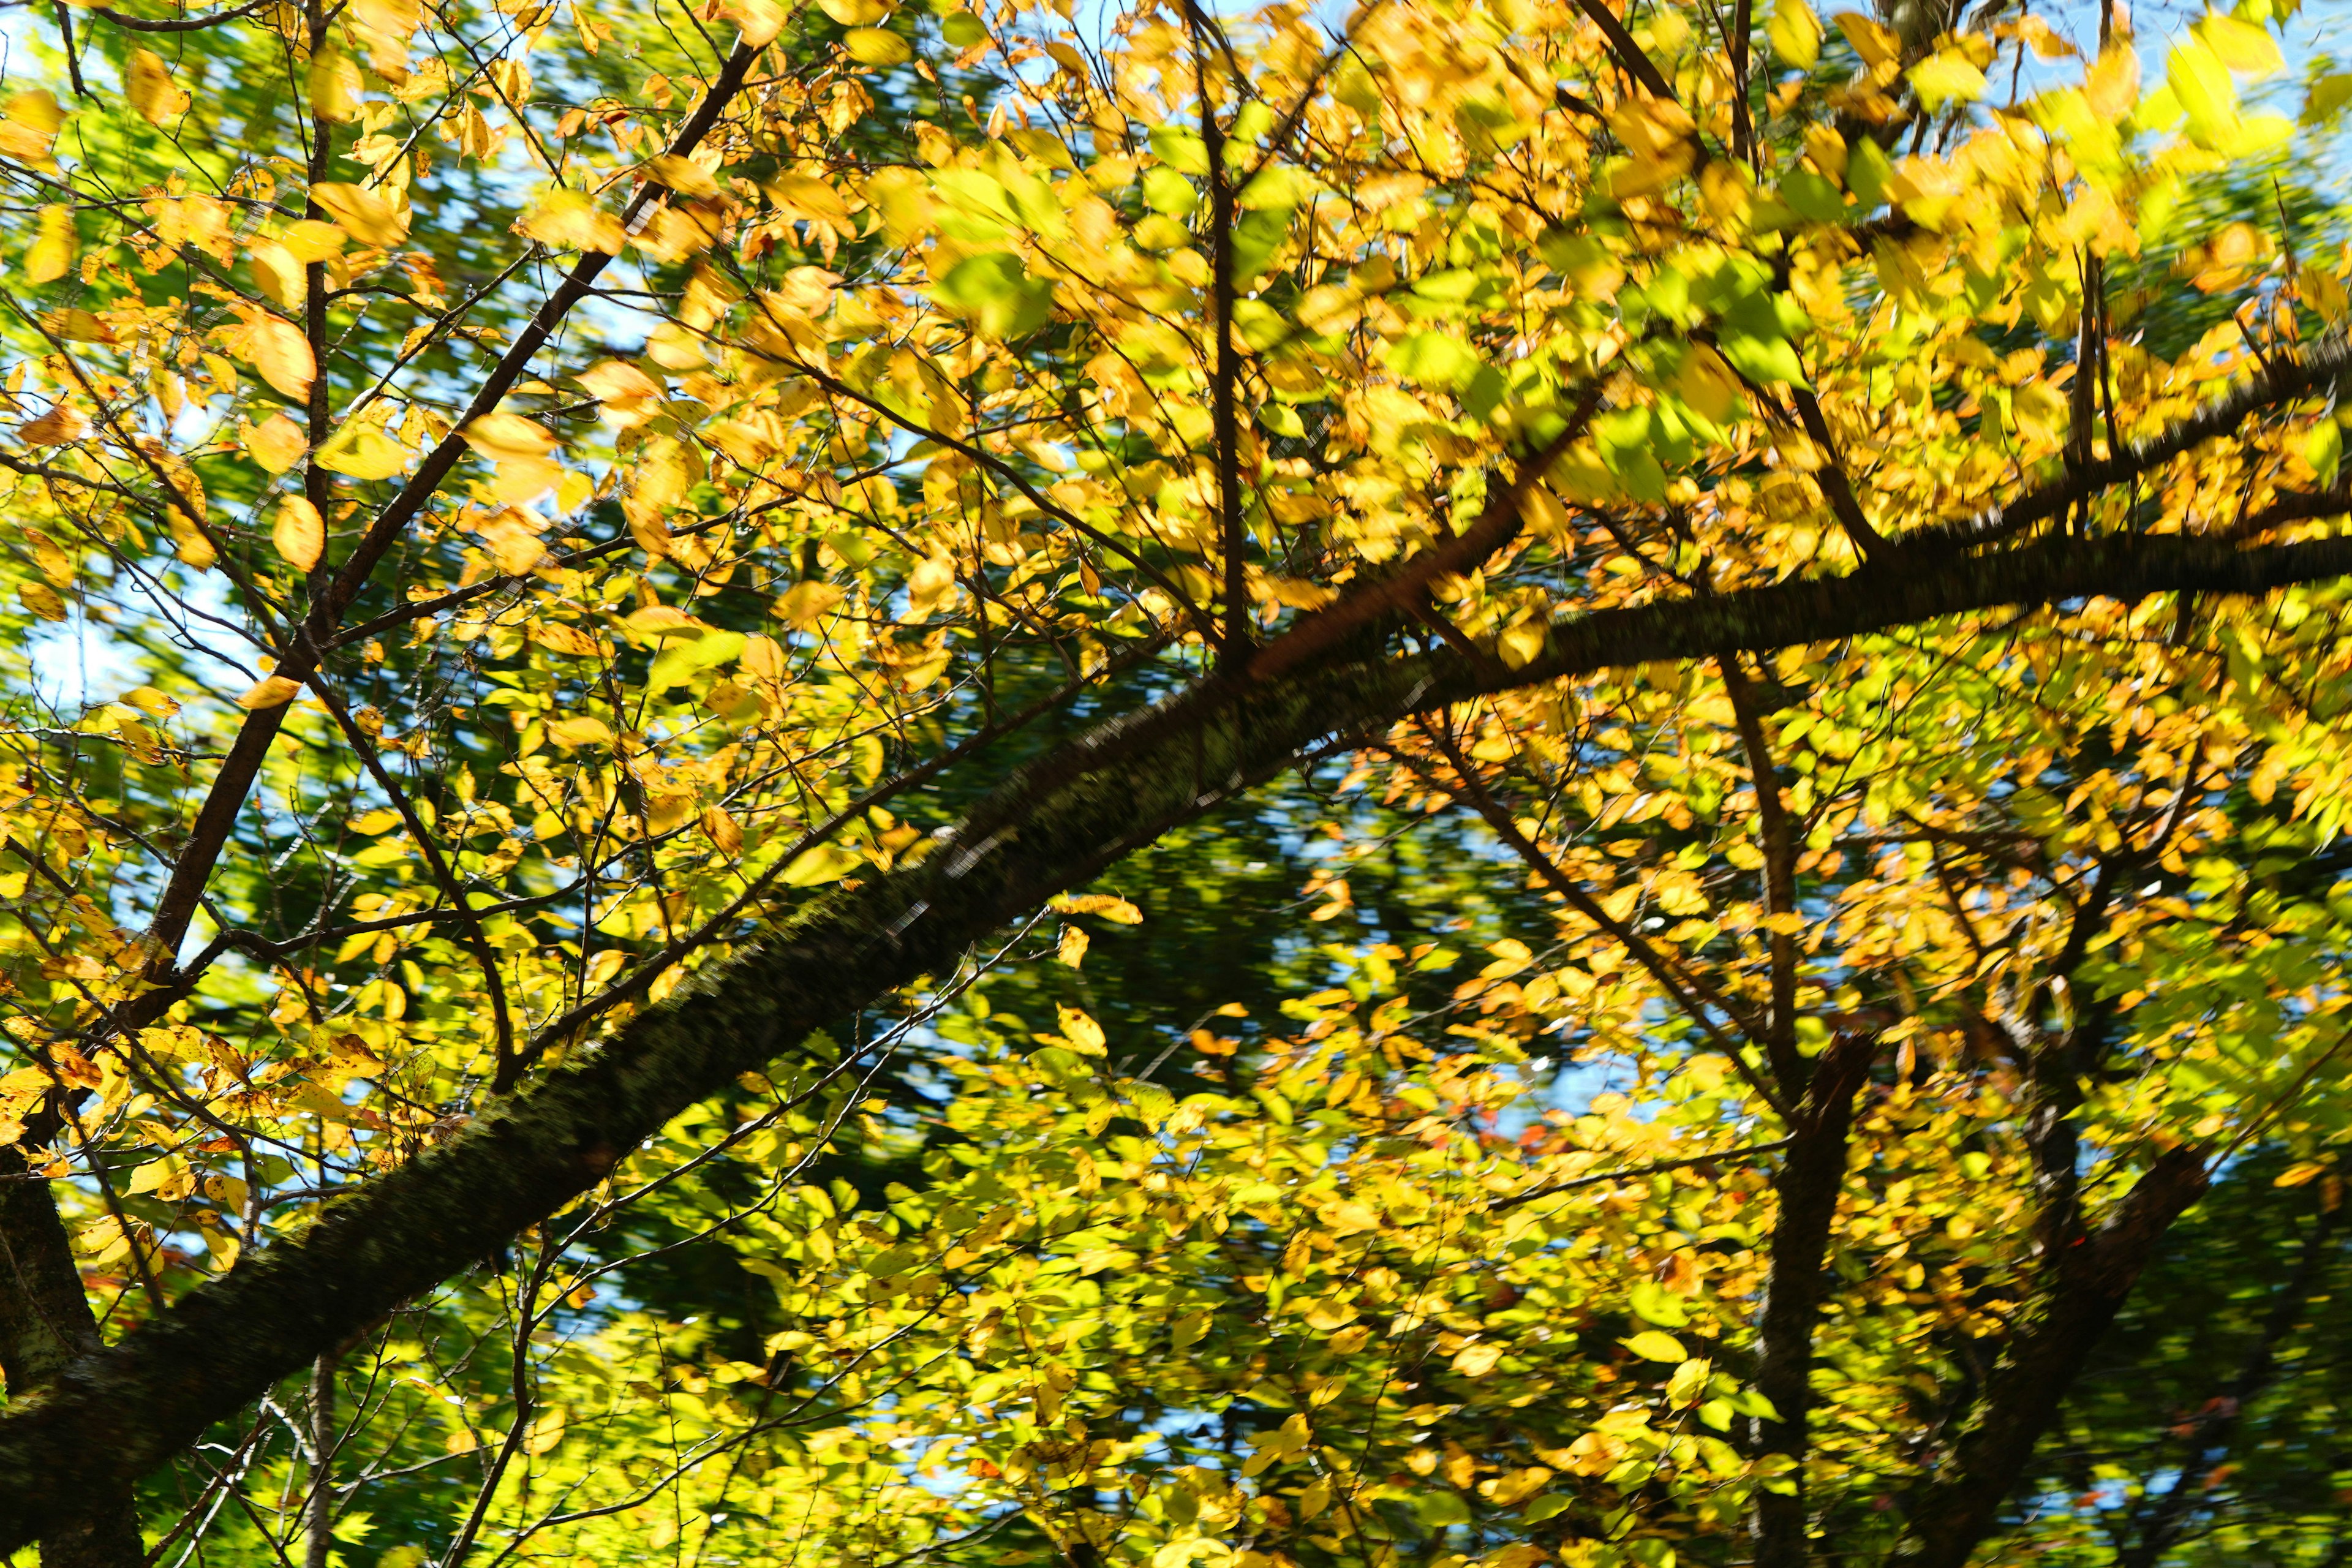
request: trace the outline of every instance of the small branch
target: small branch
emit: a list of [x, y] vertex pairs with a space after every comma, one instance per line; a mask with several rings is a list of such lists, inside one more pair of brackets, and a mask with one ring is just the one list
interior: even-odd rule
[[279, 0], [250, 0], [247, 4], [229, 10], [202, 16], [153, 20], [133, 17], [115, 9], [103, 6], [89, 7], [93, 14], [116, 26], [131, 31], [152, 33], [185, 33], [205, 29], [257, 14], [272, 7]]
[[[1794, 842], [1776, 767], [1764, 732], [1753, 689], [1739, 668], [1737, 655], [1725, 655], [1717, 660], [1748, 761], [1757, 798], [1763, 861], [1764, 906], [1768, 917], [1797, 914]], [[1785, 1092], [1801, 1089], [1806, 1068], [1796, 1045], [1794, 1004], [1798, 974], [1797, 945], [1793, 934], [1774, 929], [1769, 931], [1770, 1003], [1760, 1042]]]
[[1823, 466], [1815, 476], [1841, 524], [1853, 542], [1858, 554], [1868, 560], [1874, 552], [1885, 552], [1888, 542], [1865, 518], [1836, 448], [1819, 402], [1811, 391], [1801, 386], [1793, 388], [1793, 398], [1803, 429], [1822, 454]]

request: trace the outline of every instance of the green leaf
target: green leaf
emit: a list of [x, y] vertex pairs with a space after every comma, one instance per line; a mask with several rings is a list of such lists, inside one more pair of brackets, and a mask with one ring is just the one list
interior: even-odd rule
[[1384, 361], [1401, 377], [1420, 385], [1449, 389], [1466, 384], [1483, 367], [1483, 360], [1466, 342], [1450, 334], [1433, 331], [1421, 332], [1399, 341], [1387, 351]]
[[1020, 258], [1012, 252], [997, 251], [969, 258], [953, 268], [939, 284], [939, 296], [944, 303], [970, 318], [983, 335], [1003, 341], [1023, 337], [1043, 326], [1052, 314], [1053, 285], [1029, 276]]
[[1193, 210], [1199, 201], [1199, 192], [1191, 181], [1175, 169], [1162, 165], [1146, 170], [1140, 182], [1145, 201], [1154, 211], [1171, 216], [1182, 216]]

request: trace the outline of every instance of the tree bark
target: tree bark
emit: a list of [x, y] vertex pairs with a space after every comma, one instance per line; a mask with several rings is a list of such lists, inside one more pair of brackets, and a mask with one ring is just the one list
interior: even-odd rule
[[[924, 858], [813, 901], [768, 940], [698, 975], [607, 1041], [488, 1110], [457, 1137], [334, 1203], [301, 1235], [258, 1252], [104, 1352], [65, 1366], [47, 1394], [0, 1415], [0, 1552], [61, 1522], [72, 1500], [158, 1466], [245, 1403], [391, 1308], [478, 1259], [584, 1192], [677, 1112], [792, 1048], [811, 1031], [924, 974], [944, 972], [1000, 921], [1101, 869], [1183, 820], [1288, 766], [1303, 748], [1502, 689], [1663, 658], [1704, 658], [1841, 638], [1969, 610], [2171, 591], [2247, 593], [2352, 572], [2352, 538], [2238, 549], [2223, 542], [2160, 536], [2038, 542], [1984, 555], [1895, 555], [1901, 568], [1595, 613], [1557, 627], [1543, 656], [1517, 672], [1451, 652], [1339, 665], [1318, 657], [1277, 679], [1279, 638], [1240, 678], [1215, 679], [1086, 735], [1017, 774]], [[1930, 1521], [1976, 1517], [1940, 1490], [1921, 1500]], [[1328, 647], [1331, 659], [1363, 657], [1384, 624]], [[2124, 1239], [2106, 1237], [2095, 1248], [2130, 1283]], [[1990, 1475], [1971, 1448], [1966, 1473]], [[2063, 1351], [2074, 1330], [2049, 1331]]]
[[[48, 1181], [32, 1171], [21, 1146], [0, 1150], [0, 1363], [12, 1405], [53, 1384], [67, 1366], [100, 1350], [101, 1341]], [[62, 1521], [42, 1539], [41, 1568], [141, 1568], [144, 1553], [133, 1486], [127, 1476], [97, 1476], [73, 1489], [80, 1510]]]
[[1964, 1568], [2011, 1496], [2071, 1384], [2174, 1221], [2207, 1189], [2201, 1154], [2183, 1146], [2160, 1156], [2099, 1228], [2070, 1247], [2050, 1270], [2037, 1317], [2017, 1335], [1990, 1379], [1974, 1420], [1938, 1470], [1914, 1496], [1906, 1510], [1906, 1537], [1893, 1561], [1900, 1568]]
[[1754, 1386], [1774, 1406], [1775, 1417], [1757, 1424], [1757, 1452], [1786, 1458], [1793, 1466], [1785, 1475], [1791, 1491], [1758, 1490], [1751, 1522], [1756, 1568], [1802, 1568], [1809, 1556], [1802, 1466], [1809, 1446], [1809, 1412], [1815, 1333], [1831, 1279], [1827, 1261], [1832, 1223], [1843, 1182], [1855, 1096], [1864, 1082], [1876, 1045], [1872, 1036], [1840, 1035], [1815, 1063], [1774, 1189], [1778, 1204]]

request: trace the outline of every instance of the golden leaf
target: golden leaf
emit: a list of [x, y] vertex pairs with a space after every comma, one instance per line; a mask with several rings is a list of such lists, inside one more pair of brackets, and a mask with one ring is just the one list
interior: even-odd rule
[[247, 253], [247, 260], [264, 293], [281, 307], [291, 310], [299, 306], [307, 292], [307, 277], [303, 264], [285, 244], [262, 238], [250, 244]]
[[306, 264], [324, 262], [341, 252], [350, 237], [343, 230], [333, 224], [316, 219], [304, 219], [289, 226], [277, 240], [299, 262]]
[[247, 358], [269, 386], [296, 402], [308, 399], [318, 368], [310, 346], [299, 328], [282, 318], [255, 311], [247, 320]]
[[28, 582], [19, 586], [18, 596], [22, 603], [39, 618], [51, 621], [64, 621], [67, 617], [66, 607], [56, 592], [45, 583]]
[[1471, 1378], [1483, 1377], [1492, 1371], [1501, 1359], [1504, 1349], [1502, 1345], [1489, 1342], [1477, 1342], [1464, 1346], [1452, 1359], [1451, 1369], [1457, 1373]]
[[533, 623], [528, 632], [530, 640], [556, 653], [576, 657], [593, 657], [601, 652], [600, 647], [594, 637], [574, 626], [561, 624]]
[[704, 833], [722, 854], [734, 856], [741, 850], [743, 840], [742, 829], [722, 807], [712, 805], [702, 810], [700, 821]]
[[459, 430], [459, 435], [476, 453], [495, 459], [520, 457], [540, 458], [554, 447], [555, 440], [543, 426], [526, 417], [513, 414], [495, 413], [472, 420]]
[[688, 198], [717, 195], [719, 186], [711, 173], [688, 158], [665, 153], [647, 160], [641, 168], [648, 179]]
[[1134, 925], [1141, 923], [1144, 918], [1141, 910], [1129, 901], [1115, 896], [1099, 894], [1074, 895], [1064, 894], [1050, 900], [1050, 907], [1058, 912], [1068, 914], [1091, 914], [1120, 925]]
[[189, 95], [175, 84], [164, 61], [152, 51], [142, 48], [131, 51], [125, 71], [125, 86], [131, 106], [152, 124], [159, 124], [185, 113], [192, 101]]
[[281, 411], [246, 432], [245, 447], [257, 464], [272, 475], [285, 472], [300, 458], [308, 444], [300, 428]]
[[272, 675], [265, 678], [236, 699], [237, 705], [249, 710], [268, 710], [284, 706], [300, 690], [299, 682], [281, 676]]
[[12, 95], [0, 114], [0, 153], [37, 165], [48, 166], [52, 144], [64, 117], [56, 99], [46, 89], [33, 89]]
[[740, 668], [749, 677], [773, 681], [782, 679], [786, 672], [783, 648], [774, 638], [762, 635], [755, 635], [748, 638], [739, 659]]
[[606, 360], [573, 378], [606, 405], [626, 405], [658, 397], [662, 391], [661, 386], [635, 366], [623, 361]]
[[330, 45], [314, 55], [307, 76], [310, 112], [315, 118], [338, 124], [354, 119], [358, 112], [362, 83], [356, 63], [340, 47]]
[[1057, 1010], [1057, 1018], [1063, 1038], [1070, 1048], [1083, 1055], [1102, 1056], [1106, 1054], [1106, 1036], [1100, 1025], [1083, 1010], [1061, 1005]]
[[613, 732], [604, 721], [592, 716], [577, 716], [548, 721], [546, 729], [548, 738], [561, 747], [571, 750], [592, 744], [608, 744], [614, 740]]
[[618, 216], [601, 210], [586, 194], [561, 189], [547, 194], [517, 226], [525, 236], [551, 247], [614, 255], [623, 248], [625, 235]]
[[317, 457], [319, 467], [359, 479], [383, 479], [400, 472], [413, 455], [373, 426], [347, 426], [326, 441]]
[[78, 410], [60, 403], [36, 418], [17, 427], [16, 435], [28, 446], [36, 447], [66, 445], [80, 439], [88, 431], [88, 422]]
[[774, 0], [728, 0], [720, 13], [736, 20], [744, 44], [755, 48], [764, 47], [772, 41], [781, 31], [787, 16], [786, 10]]
[[1074, 969], [1080, 967], [1090, 944], [1090, 937], [1083, 929], [1076, 926], [1064, 926], [1060, 932], [1057, 952], [1058, 962]]
[[911, 47], [902, 36], [887, 28], [857, 27], [849, 30], [844, 37], [844, 48], [859, 63], [877, 68], [886, 68], [902, 63], [911, 57]]
[[273, 544], [279, 557], [300, 572], [308, 573], [318, 564], [325, 550], [324, 521], [315, 505], [304, 496], [289, 496], [282, 500], [275, 515], [272, 532]]
[[322, 183], [310, 187], [310, 199], [329, 213], [344, 231], [364, 245], [384, 248], [399, 244], [408, 235], [411, 217], [404, 196], [397, 203], [380, 193], [350, 184]]
[[800, 631], [810, 631], [824, 615], [841, 603], [845, 595], [842, 588], [815, 579], [798, 583], [776, 602], [776, 613], [794, 629]]
[[37, 237], [26, 254], [22, 269], [26, 282], [37, 287], [65, 276], [71, 268], [79, 250], [71, 209], [61, 203], [45, 205], [40, 211]]

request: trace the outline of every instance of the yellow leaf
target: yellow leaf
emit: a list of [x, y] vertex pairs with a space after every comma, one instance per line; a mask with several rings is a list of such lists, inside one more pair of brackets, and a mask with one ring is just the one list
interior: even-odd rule
[[65, 445], [80, 439], [88, 431], [88, 422], [78, 410], [60, 403], [36, 418], [19, 426], [16, 433], [26, 445], [35, 447]]
[[786, 668], [782, 646], [772, 637], [759, 635], [749, 637], [739, 660], [744, 673], [761, 679], [779, 680], [784, 676]]
[[1072, 1049], [1085, 1055], [1102, 1056], [1106, 1054], [1106, 1037], [1099, 1024], [1082, 1010], [1061, 1005], [1057, 1010], [1060, 1033]]
[[943, 605], [951, 605], [957, 593], [953, 563], [944, 556], [934, 555], [918, 563], [908, 578], [908, 607], [910, 619], [924, 620]]
[[292, 224], [278, 237], [278, 241], [297, 261], [306, 264], [324, 262], [341, 252], [350, 237], [334, 224], [314, 219], [304, 219]]
[[686, 157], [665, 153], [648, 159], [642, 168], [650, 180], [667, 187], [680, 195], [691, 198], [715, 195], [719, 189], [716, 179], [709, 171]]
[[411, 216], [404, 196], [397, 202], [376, 191], [351, 184], [323, 183], [310, 187], [310, 199], [328, 212], [344, 231], [364, 245], [385, 248], [399, 244], [408, 235]]
[[794, 630], [803, 631], [811, 630], [825, 614], [842, 602], [845, 595], [838, 586], [812, 579], [797, 584], [777, 601], [776, 611]]
[[604, 744], [612, 742], [614, 733], [604, 721], [592, 716], [577, 716], [548, 721], [546, 728], [548, 738], [561, 747], [571, 750], [592, 744]]
[[63, 278], [71, 268], [79, 252], [78, 240], [70, 207], [61, 204], [50, 204], [40, 210], [37, 237], [26, 252], [23, 264], [24, 278], [28, 284], [37, 286]]
[[161, 124], [185, 112], [190, 106], [191, 97], [173, 82], [169, 68], [158, 55], [142, 48], [131, 51], [125, 71], [125, 90], [133, 108], [152, 124]]
[[120, 700], [153, 717], [168, 717], [177, 712], [180, 706], [176, 700], [151, 685], [140, 685], [123, 693]]
[[1973, 101], [1983, 95], [1987, 84], [1983, 71], [1961, 54], [1947, 49], [1932, 56], [1911, 68], [1908, 76], [1924, 106], [1933, 110], [1953, 101]]
[[2278, 44], [2265, 28], [2223, 13], [2211, 12], [2193, 26], [2192, 33], [2231, 71], [2258, 78], [2276, 73], [2285, 67]]
[[624, 361], [605, 360], [573, 378], [607, 406], [626, 407], [661, 396], [662, 387], [640, 369]]
[[1627, 1349], [1642, 1358], [1653, 1361], [1680, 1363], [1686, 1359], [1685, 1349], [1677, 1340], [1663, 1331], [1649, 1330], [1633, 1336], [1623, 1342]]
[[263, 239], [251, 243], [247, 258], [265, 293], [282, 308], [294, 309], [299, 305], [307, 293], [307, 278], [303, 265], [289, 247], [277, 241]]
[[560, 1407], [541, 1415], [532, 1425], [521, 1446], [526, 1452], [535, 1457], [544, 1455], [558, 1446], [565, 1436], [568, 1421], [567, 1412]]
[[542, 457], [555, 446], [554, 438], [542, 426], [529, 418], [512, 414], [495, 413], [475, 419], [461, 428], [459, 435], [476, 453], [494, 459]]
[[1569, 1447], [1567, 1468], [1573, 1473], [1585, 1476], [1601, 1476], [1612, 1469], [1626, 1452], [1626, 1445], [1622, 1439], [1599, 1432], [1588, 1432], [1575, 1440]]
[[556, 653], [575, 657], [594, 657], [600, 652], [599, 645], [593, 637], [572, 626], [547, 623], [533, 623], [528, 631], [530, 640]]
[[1493, 1342], [1480, 1342], [1465, 1345], [1452, 1358], [1452, 1370], [1462, 1375], [1474, 1378], [1485, 1376], [1494, 1369], [1503, 1355], [1503, 1346]]
[[241, 1245], [236, 1237], [224, 1227], [208, 1227], [203, 1230], [209, 1259], [215, 1273], [226, 1273], [236, 1266], [241, 1251]]
[[263, 679], [236, 700], [238, 706], [252, 710], [273, 709], [283, 706], [300, 690], [299, 683], [288, 678], [272, 675]]
[[840, 850], [825, 846], [816, 846], [797, 856], [785, 868], [781, 879], [787, 886], [808, 887], [838, 880], [858, 864], [856, 858]]
[[1091, 914], [1118, 924], [1133, 925], [1141, 923], [1144, 918], [1141, 910], [1128, 900], [1115, 896], [1099, 894], [1072, 895], [1058, 895], [1050, 901], [1050, 907], [1058, 912], [1068, 914]]
[[66, 607], [57, 593], [45, 583], [28, 582], [19, 586], [18, 596], [23, 604], [39, 618], [51, 621], [64, 621], [67, 617]]
[[2273, 1180], [2273, 1187], [2293, 1188], [2305, 1184], [2324, 1172], [2326, 1167], [2318, 1163], [2304, 1162], [2290, 1166]]
[[247, 431], [245, 440], [246, 449], [257, 464], [272, 475], [286, 472], [307, 448], [307, 442], [299, 427], [283, 413], [278, 413]]
[[325, 533], [322, 517], [313, 503], [303, 496], [289, 496], [281, 501], [275, 517], [272, 534], [273, 544], [279, 557], [300, 572], [308, 573], [317, 565], [324, 552]]
[[590, 197], [580, 192], [559, 190], [546, 194], [519, 226], [523, 235], [554, 247], [614, 255], [623, 248], [625, 234], [617, 216], [601, 210]]
[[1766, 31], [1775, 55], [1789, 65], [1800, 70], [1811, 70], [1818, 61], [1822, 30], [1820, 21], [1804, 0], [1775, 0]]
[[1061, 931], [1057, 949], [1057, 962], [1074, 969], [1080, 968], [1090, 943], [1090, 938], [1083, 929], [1074, 926], [1064, 926]]
[[761, 47], [772, 42], [781, 31], [787, 16], [786, 10], [773, 0], [727, 0], [721, 13], [733, 18], [738, 23], [743, 43], [752, 47]]
[[877, 68], [887, 68], [902, 63], [911, 57], [911, 47], [903, 37], [887, 29], [872, 27], [851, 28], [844, 37], [844, 47], [852, 58], [862, 64]]
[[62, 123], [63, 114], [55, 98], [45, 89], [35, 89], [14, 94], [5, 105], [5, 117], [0, 117], [0, 153], [42, 167], [54, 167], [50, 156], [53, 141]]
[[331, 45], [313, 55], [308, 75], [310, 113], [316, 118], [336, 123], [346, 122], [357, 117], [362, 84], [356, 63], [341, 47]]
[[299, 330], [280, 317], [257, 312], [248, 321], [247, 357], [268, 385], [296, 402], [307, 400], [318, 369], [310, 345]]
[[722, 807], [713, 805], [704, 808], [700, 819], [704, 833], [721, 853], [731, 857], [740, 853], [743, 844], [743, 835], [740, 826]]
[[331, 471], [364, 480], [386, 479], [401, 471], [413, 455], [373, 426], [347, 426], [328, 440], [318, 453], [318, 465]]
[[888, 15], [890, 8], [880, 0], [819, 0], [820, 8], [835, 22], [845, 27], [868, 26], [881, 20]]

